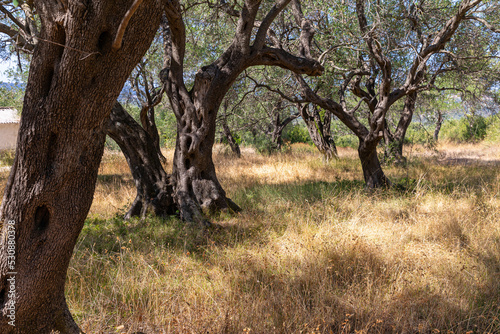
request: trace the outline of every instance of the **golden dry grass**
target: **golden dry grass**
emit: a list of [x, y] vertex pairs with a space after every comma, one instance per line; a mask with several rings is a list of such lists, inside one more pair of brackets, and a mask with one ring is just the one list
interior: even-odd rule
[[68, 303], [82, 329], [88, 333], [277, 333], [500, 333], [500, 149], [481, 145], [463, 147], [446, 144], [438, 148], [439, 153], [430, 154], [422, 148], [412, 148], [409, 167], [403, 170], [388, 166], [384, 169], [396, 185], [388, 190], [365, 191], [361, 179], [361, 170], [354, 150], [340, 149], [340, 159], [325, 166], [315, 151], [305, 146], [294, 146], [290, 152], [264, 157], [246, 148], [241, 159], [233, 159], [217, 147], [214, 158], [221, 182], [229, 194], [245, 210], [237, 215], [222, 214], [214, 218], [215, 228], [199, 232], [173, 218], [165, 220], [150, 218], [125, 222], [117, 216], [133, 199], [135, 192], [125, 161], [121, 155], [106, 153], [102, 164], [93, 206], [79, 240], [68, 272], [67, 291]]

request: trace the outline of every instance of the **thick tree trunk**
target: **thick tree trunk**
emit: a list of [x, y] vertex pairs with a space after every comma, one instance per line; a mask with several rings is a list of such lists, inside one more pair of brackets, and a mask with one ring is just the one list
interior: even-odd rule
[[171, 183], [170, 177], [164, 170], [161, 164], [159, 149], [151, 137], [124, 109], [121, 104], [117, 102], [114, 106], [111, 113], [107, 133], [119, 146], [125, 156], [135, 182], [137, 190], [137, 194], [135, 199], [125, 216], [126, 219], [136, 216], [144, 217], [148, 211], [158, 216], [173, 215], [177, 209], [173, 199], [173, 187]]
[[439, 110], [435, 112], [437, 113], [437, 118], [434, 132], [433, 136], [434, 142], [438, 142], [439, 136], [439, 135], [443, 121], [442, 113]]
[[[206, 223], [205, 213], [211, 214], [219, 210], [228, 210], [239, 211], [240, 209], [233, 201], [227, 198], [224, 190], [218, 180], [212, 158], [212, 150], [215, 139], [216, 124], [215, 119], [219, 105], [200, 105], [198, 110], [194, 103], [183, 109], [183, 113], [177, 123], [177, 134], [173, 165], [173, 177], [175, 181], [175, 197], [181, 216], [183, 220], [201, 223]], [[176, 106], [180, 110], [181, 106]]]
[[[175, 182], [175, 197], [182, 219], [188, 221], [201, 222], [205, 222], [204, 213], [211, 214], [219, 210], [229, 209], [235, 211], [241, 210], [234, 202], [227, 198], [224, 190], [218, 180], [212, 158], [212, 149], [214, 141], [215, 128], [209, 123], [202, 122], [195, 127], [195, 124], [185, 127], [178, 127], [176, 146], [173, 165], [173, 175]], [[207, 133], [203, 136], [198, 135], [204, 127], [209, 127]]]
[[193, 86], [190, 90], [185, 85], [184, 63], [186, 39], [186, 31], [182, 15], [183, 9], [178, 1], [165, 2], [171, 38], [165, 40], [171, 42], [171, 47], [165, 47], [171, 50], [171, 63], [162, 76], [165, 80], [165, 88], [177, 121], [177, 136], [172, 175], [175, 183], [175, 197], [183, 220], [205, 222], [203, 211], [211, 212], [222, 209], [240, 210], [238, 206], [227, 197], [216, 176], [215, 169], [212, 159], [212, 146], [214, 142], [217, 112], [225, 95], [239, 75], [248, 67], [265, 65], [278, 66], [299, 73], [311, 75], [321, 75], [324, 69], [317, 61], [294, 56], [279, 47], [266, 47], [271, 23], [290, 1], [277, 2], [264, 18], [256, 32], [254, 28], [261, 1], [245, 1], [240, 12], [236, 14], [238, 18], [233, 42], [219, 58], [210, 65], [202, 67], [196, 74]]
[[121, 48], [112, 50], [111, 46], [116, 32], [131, 2], [122, 3], [95, 1], [78, 5], [73, 2], [63, 6], [61, 2], [35, 2], [36, 10], [40, 16], [42, 27], [39, 43], [33, 55], [23, 108], [15, 160], [0, 209], [0, 217], [3, 222], [0, 251], [0, 308], [4, 315], [0, 319], [0, 333], [81, 333], [67, 307], [64, 292], [66, 273], [73, 250], [91, 204], [104, 144], [106, 123], [111, 109], [127, 77], [149, 46], [159, 23], [161, 9], [155, 1], [146, 0], [130, 20]]
[[319, 151], [319, 152], [323, 154], [325, 161], [327, 164], [329, 160], [338, 156], [336, 146], [330, 131], [331, 117], [331, 112], [326, 109], [324, 118], [322, 121], [316, 106], [313, 106], [313, 116], [308, 111], [309, 107], [307, 104], [299, 108], [300, 113], [305, 123], [312, 141]]
[[[155, 117], [154, 106], [144, 106], [141, 111], [140, 116], [141, 123], [145, 132], [149, 135], [151, 142], [152, 142], [161, 162], [165, 163], [166, 159], [163, 155], [161, 151], [160, 144], [160, 139], [158, 131], [156, 124]], [[158, 100], [160, 100], [160, 96], [157, 96]], [[163, 95], [163, 92], [158, 93]]]
[[387, 187], [391, 185], [390, 181], [385, 175], [382, 169], [377, 153], [376, 148], [379, 140], [364, 141], [360, 139], [358, 150], [358, 154], [361, 162], [365, 182], [367, 188], [376, 188]]

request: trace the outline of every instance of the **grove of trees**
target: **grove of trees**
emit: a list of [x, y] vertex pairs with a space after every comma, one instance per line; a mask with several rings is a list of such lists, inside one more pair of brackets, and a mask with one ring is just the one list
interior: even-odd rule
[[[391, 186], [376, 152], [382, 141], [387, 155], [404, 164], [403, 147], [405, 136], [420, 102], [430, 94], [456, 94], [473, 108], [477, 96], [486, 97], [494, 107], [498, 106], [500, 2], [479, 0], [391, 1], [351, 0], [326, 3], [320, 0], [234, 1], [129, 0], [118, 2], [107, 1], [35, 0], [16, 2], [0, 1], [0, 30], [2, 54], [17, 57], [19, 64], [29, 62], [16, 155], [0, 209], [2, 227], [0, 257], [0, 308], [5, 316], [15, 304], [16, 327], [9, 325], [9, 317], [0, 317], [0, 333], [81, 333], [66, 304], [64, 292], [66, 274], [73, 251], [91, 204], [107, 135], [114, 140], [125, 155], [137, 188], [137, 195], [125, 216], [172, 215], [201, 227], [209, 224], [210, 213], [222, 210], [237, 211], [242, 210], [227, 195], [217, 177], [212, 155], [217, 132], [222, 133], [236, 154], [240, 155], [236, 138], [243, 131], [270, 137], [273, 149], [282, 148], [284, 128], [302, 119], [313, 142], [327, 161], [337, 155], [332, 122], [339, 121], [358, 139], [358, 152], [366, 188]], [[165, 171], [157, 123], [163, 121], [157, 112], [159, 104], [167, 104], [175, 120], [175, 149], [172, 171]], [[135, 120], [121, 95], [124, 85], [139, 103], [139, 117]], [[436, 140], [442, 123], [442, 113], [436, 116]], [[8, 243], [11, 224], [15, 226], [15, 243]], [[16, 295], [8, 294], [13, 276], [15, 280]]]

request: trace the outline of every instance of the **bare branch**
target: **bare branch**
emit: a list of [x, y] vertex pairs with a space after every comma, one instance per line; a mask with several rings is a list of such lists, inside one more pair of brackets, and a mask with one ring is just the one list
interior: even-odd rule
[[324, 70], [323, 66], [314, 60], [301, 57], [297, 57], [281, 49], [265, 47], [257, 53], [252, 65], [265, 65], [278, 66], [282, 68], [287, 69], [295, 73], [304, 74], [311, 76], [321, 76]]
[[271, 24], [277, 16], [288, 4], [291, 0], [285, 0], [274, 3], [275, 4], [268, 13], [260, 25], [255, 38], [253, 48], [257, 50], [261, 49], [265, 43], [265, 39], [268, 34], [268, 31]]
[[4, 13], [12, 22], [25, 32], [27, 33], [27, 29], [25, 25], [23, 24], [13, 16], [11, 12], [8, 10], [2, 5], [0, 5], [0, 11]]
[[488, 29], [496, 33], [500, 33], [500, 29], [494, 26], [485, 20], [481, 18], [477, 17], [470, 15], [472, 16], [466, 16], [465, 19], [471, 20], [475, 20], [481, 23]]
[[130, 9], [127, 11], [120, 24], [116, 34], [115, 39], [112, 45], [112, 50], [115, 51], [119, 50], [121, 48], [124, 35], [126, 29], [131, 18], [139, 6], [143, 1], [144, 0], [134, 0], [134, 1]]

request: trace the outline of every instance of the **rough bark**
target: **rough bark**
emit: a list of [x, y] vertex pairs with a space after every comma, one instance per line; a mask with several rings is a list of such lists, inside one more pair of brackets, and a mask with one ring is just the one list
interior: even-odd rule
[[391, 183], [384, 173], [381, 166], [377, 153], [376, 149], [378, 142], [376, 141], [364, 141], [360, 139], [358, 150], [358, 155], [360, 159], [364, 176], [366, 187], [371, 189], [376, 188], [387, 187], [391, 185]]
[[338, 155], [335, 143], [331, 134], [331, 119], [332, 115], [330, 110], [325, 110], [325, 114], [323, 119], [321, 119], [317, 106], [313, 106], [312, 115], [309, 112], [309, 105], [299, 106], [300, 114], [305, 123], [312, 141], [319, 151], [323, 155], [326, 162], [333, 158], [338, 157]]
[[[364, 179], [367, 188], [375, 188], [389, 186], [390, 182], [383, 172], [378, 158], [376, 149], [378, 144], [383, 137], [381, 133], [373, 130], [374, 127], [368, 129], [354, 117], [354, 112], [357, 108], [346, 111], [345, 105], [338, 103], [331, 99], [321, 97], [313, 91], [301, 77], [297, 76], [298, 81], [305, 100], [317, 105], [324, 109], [329, 111], [340, 119], [359, 139], [358, 155], [362, 165]], [[344, 83], [343, 87], [347, 87], [349, 81]]]
[[145, 217], [146, 213], [150, 212], [158, 216], [174, 215], [177, 209], [173, 199], [173, 186], [171, 183], [170, 177], [163, 169], [157, 147], [154, 141], [150, 136], [125, 110], [117, 101], [111, 111], [110, 120], [107, 130], [107, 134], [118, 144], [125, 156], [135, 182], [137, 193], [136, 197], [125, 216], [125, 220], [135, 216]]
[[[356, 12], [358, 24], [370, 61], [364, 61], [359, 56], [358, 68], [346, 72], [339, 90], [339, 101], [337, 102], [330, 98], [322, 98], [314, 91], [304, 79], [296, 75], [302, 95], [300, 102], [312, 102], [331, 112], [357, 135], [360, 141], [359, 154], [363, 166], [364, 176], [368, 187], [377, 187], [389, 184], [381, 169], [376, 152], [376, 146], [383, 137], [386, 126], [386, 115], [392, 105], [398, 100], [408, 95], [430, 88], [441, 71], [437, 71], [427, 85], [422, 84], [428, 72], [427, 63], [433, 55], [442, 51], [455, 33], [467, 14], [480, 4], [482, 0], [465, 0], [460, 3], [454, 15], [439, 29], [425, 37], [421, 36], [419, 44], [415, 49], [416, 54], [406, 73], [404, 82], [397, 88], [392, 87], [395, 81], [392, 74], [392, 62], [388, 55], [387, 48], [382, 46], [383, 39], [379, 38], [376, 25], [370, 24], [365, 12], [365, 0], [356, 0]], [[303, 29], [300, 40], [302, 53], [310, 51], [313, 29]], [[357, 118], [355, 114], [361, 103], [365, 104], [369, 113], [368, 121], [369, 128], [365, 127]], [[359, 99], [359, 103], [353, 108], [348, 107], [346, 93], [349, 89]], [[293, 13], [297, 21], [308, 23], [299, 5], [295, 5]], [[365, 84], [365, 89], [360, 85], [363, 80]]]
[[265, 45], [271, 23], [290, 1], [277, 2], [264, 17], [263, 21], [259, 22], [257, 31], [254, 30], [257, 13], [261, 4], [260, 0], [248, 0], [244, 3], [236, 26], [234, 40], [225, 52], [214, 63], [203, 67], [197, 72], [192, 89], [188, 90], [184, 82], [184, 63], [186, 36], [185, 27], [181, 13], [181, 4], [176, 0], [167, 3], [166, 14], [170, 29], [171, 41], [171, 59], [170, 68], [164, 73], [166, 92], [177, 120], [177, 135], [172, 174], [175, 185], [175, 195], [181, 218], [188, 221], [205, 222], [204, 212], [213, 212], [217, 210], [240, 210], [238, 206], [228, 198], [217, 178], [212, 158], [212, 147], [214, 143], [217, 113], [224, 97], [240, 73], [250, 66], [266, 65], [277, 66], [297, 72], [312, 75], [320, 75], [324, 69], [317, 61], [294, 56], [280, 48], [269, 47]]
[[393, 134], [391, 133], [386, 120], [384, 130], [385, 152], [385, 158], [391, 161], [394, 161], [396, 165], [405, 165], [407, 161], [406, 157], [403, 156], [403, 147], [407, 129], [411, 123], [416, 104], [417, 92], [412, 92], [406, 96], [403, 109], [401, 113], [399, 121], [395, 131]]
[[161, 162], [165, 163], [166, 159], [163, 155], [161, 151], [160, 144], [160, 139], [155, 119], [155, 115], [154, 106], [160, 101], [163, 91], [159, 91], [155, 98], [159, 101], [150, 101], [147, 105], [143, 106], [140, 113], [140, 117], [141, 123], [143, 128], [149, 136], [152, 143], [153, 143], [155, 150], [158, 155]]
[[281, 120], [280, 111], [283, 109], [281, 105], [283, 104], [279, 101], [273, 111], [273, 121], [271, 125], [271, 131], [270, 131], [272, 141], [276, 150], [281, 150], [283, 143], [282, 135], [284, 130], [286, 126], [299, 117], [299, 114], [294, 114], [287, 117], [283, 120]]
[[222, 121], [223, 133], [233, 153], [239, 158], [241, 158], [241, 152], [240, 148], [238, 144], [234, 138], [229, 127], [225, 118], [223, 118]]
[[437, 116], [435, 128], [433, 136], [434, 142], [438, 142], [439, 136], [439, 135], [443, 121], [443, 117], [441, 112], [438, 110], [436, 111], [437, 115]]
[[[0, 251], [0, 308], [3, 314], [0, 320], [0, 333], [81, 333], [68, 309], [64, 293], [66, 273], [73, 249], [91, 204], [104, 144], [106, 123], [111, 109], [127, 77], [148, 48], [159, 24], [161, 8], [155, 1], [146, 0], [129, 22], [121, 49], [111, 52], [111, 45], [114, 34], [128, 8], [121, 2], [96, 1], [84, 3], [74, 1], [56, 2], [35, 1], [35, 8], [41, 20], [40, 41], [34, 51], [26, 91], [14, 164], [6, 187], [0, 212], [0, 217], [3, 222]], [[10, 306], [15, 305], [15, 328], [9, 324]], [[15, 291], [15, 298], [9, 293], [13, 287]], [[15, 253], [14, 258], [9, 257], [9, 250]]]

